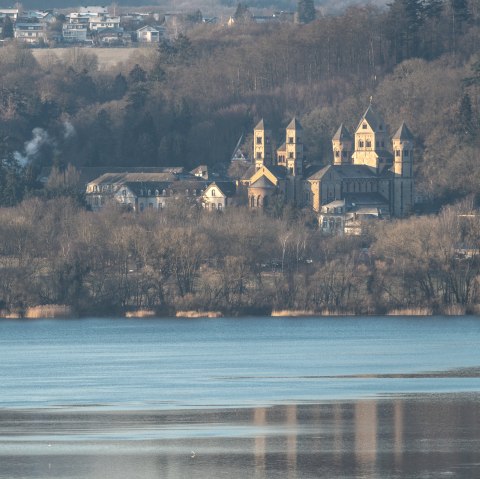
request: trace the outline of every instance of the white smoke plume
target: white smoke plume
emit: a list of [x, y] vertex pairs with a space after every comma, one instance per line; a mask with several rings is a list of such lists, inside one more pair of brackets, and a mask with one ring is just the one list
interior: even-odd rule
[[36, 127], [32, 131], [32, 139], [24, 143], [24, 154], [17, 151], [13, 153], [15, 159], [19, 162], [20, 166], [24, 167], [28, 165], [31, 161], [35, 159], [43, 145], [54, 145], [55, 143], [44, 129]]
[[64, 132], [63, 136], [64, 140], [71, 139], [69, 138], [73, 137], [76, 133], [75, 129], [71, 122], [67, 120], [68, 121], [64, 121], [63, 127], [64, 125]]

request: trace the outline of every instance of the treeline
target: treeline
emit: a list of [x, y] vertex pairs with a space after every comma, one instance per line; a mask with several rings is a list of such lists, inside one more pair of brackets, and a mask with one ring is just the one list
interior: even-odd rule
[[342, 121], [353, 131], [371, 98], [377, 110], [383, 114], [392, 134], [404, 119], [417, 139], [416, 164], [417, 186], [440, 204], [477, 192], [480, 136], [479, 107], [480, 63], [478, 56], [480, 13], [479, 0], [394, 0], [386, 10], [369, 6], [348, 8], [342, 15], [319, 18], [308, 25], [278, 24], [242, 24], [232, 28], [206, 25], [157, 48], [139, 49], [129, 59], [110, 69], [100, 68], [93, 50], [72, 48], [60, 60], [53, 51], [36, 62], [31, 51], [12, 44], [0, 49], [0, 156], [7, 159], [0, 172], [0, 205], [15, 204], [37, 187], [35, 180], [41, 167], [54, 165], [62, 169], [69, 163], [75, 166], [155, 166], [180, 165], [191, 168], [199, 164], [226, 166], [240, 135], [249, 133], [256, 122], [263, 116], [280, 142], [286, 124], [294, 114], [300, 118], [304, 127], [309, 162], [328, 163], [331, 159], [331, 137]]
[[239, 208], [217, 214], [181, 204], [161, 212], [135, 215], [113, 207], [98, 213], [87, 212], [69, 198], [42, 200], [37, 198], [25, 201], [17, 207], [0, 209], [0, 309], [5, 313], [23, 314], [28, 307], [56, 304], [71, 306], [78, 315], [114, 315], [137, 309], [152, 309], [159, 314], [169, 315], [181, 310], [219, 311], [231, 315], [270, 314], [272, 310], [295, 310], [363, 314], [384, 313], [392, 310], [425, 308], [433, 311], [478, 312], [480, 301], [480, 252], [478, 244], [480, 217], [471, 214], [471, 206], [465, 204], [445, 209], [440, 215], [393, 222], [373, 222], [368, 234], [357, 238], [323, 237], [312, 227], [309, 213], [285, 212], [281, 219]]

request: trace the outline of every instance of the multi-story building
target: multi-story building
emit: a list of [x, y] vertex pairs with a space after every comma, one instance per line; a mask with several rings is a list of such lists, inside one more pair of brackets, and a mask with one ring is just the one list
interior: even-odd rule
[[[309, 207], [321, 214], [320, 225], [325, 224], [330, 231], [333, 225], [345, 225], [346, 215], [358, 218], [365, 214], [369, 217], [403, 217], [408, 215], [413, 207], [413, 173], [414, 137], [404, 122], [389, 141], [386, 124], [370, 105], [362, 117], [353, 137], [342, 123], [332, 139], [333, 163], [324, 167], [307, 167], [303, 137], [303, 130], [298, 120], [294, 118], [286, 128], [285, 141], [277, 150], [275, 158], [272, 153], [271, 131], [266, 128], [263, 119], [254, 127], [254, 164], [239, 182], [247, 187], [249, 208], [265, 207], [274, 202], [288, 203], [302, 207]], [[393, 154], [387, 147], [391, 143]], [[328, 218], [334, 212], [336, 217]]]

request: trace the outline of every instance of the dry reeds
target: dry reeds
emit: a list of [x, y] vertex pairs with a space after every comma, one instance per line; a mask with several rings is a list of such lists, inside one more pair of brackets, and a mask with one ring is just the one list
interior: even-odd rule
[[24, 317], [32, 319], [47, 318], [66, 318], [71, 317], [73, 312], [71, 307], [67, 305], [60, 305], [52, 304], [50, 305], [43, 305], [31, 307], [26, 310]]
[[313, 311], [307, 310], [273, 310], [271, 314], [272, 317], [303, 317], [318, 316], [319, 314]]
[[411, 307], [413, 308], [394, 309], [388, 312], [387, 315], [392, 316], [430, 316], [433, 314], [433, 310], [429, 307]]
[[223, 316], [224, 315], [220, 312], [216, 311], [209, 311], [205, 312], [193, 310], [189, 311], [179, 311], [176, 313], [176, 317], [179, 318], [218, 318]]
[[458, 304], [454, 304], [456, 305], [449, 305], [444, 307], [441, 311], [443, 315], [450, 316], [461, 316], [465, 315], [466, 311], [466, 310], [465, 306]]
[[144, 310], [141, 310], [129, 311], [125, 313], [125, 317], [128, 318], [151, 318], [157, 316], [155, 311], [143, 309]]

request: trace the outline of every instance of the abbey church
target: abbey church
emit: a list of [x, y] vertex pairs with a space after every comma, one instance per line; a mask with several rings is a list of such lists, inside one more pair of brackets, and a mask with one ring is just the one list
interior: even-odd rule
[[[360, 120], [353, 137], [342, 123], [332, 139], [333, 159], [331, 164], [322, 168], [306, 167], [306, 161], [302, 127], [297, 119], [293, 119], [286, 128], [285, 141], [274, 153], [272, 149], [272, 137], [263, 120], [258, 123], [254, 130], [254, 163], [241, 180], [248, 190], [248, 204], [250, 208], [263, 208], [276, 201], [282, 201], [301, 207], [310, 207], [323, 217], [323, 225], [328, 227], [336, 225], [349, 214], [356, 217], [361, 214], [383, 217], [405, 217], [411, 212], [413, 205], [413, 160], [414, 138], [407, 126], [403, 122], [390, 140], [384, 121], [370, 105]], [[390, 144], [392, 153], [387, 149]]]

